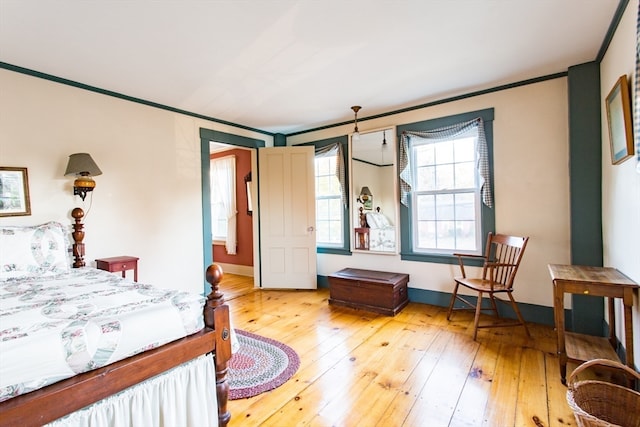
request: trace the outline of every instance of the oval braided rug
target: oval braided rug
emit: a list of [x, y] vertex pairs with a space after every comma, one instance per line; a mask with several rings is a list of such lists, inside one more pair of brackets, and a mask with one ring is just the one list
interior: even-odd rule
[[273, 389], [281, 385], [293, 376], [299, 367], [300, 361], [296, 352], [288, 346], [278, 341], [241, 330], [235, 329], [236, 335], [240, 345], [239, 350], [230, 358], [227, 379], [229, 383], [229, 399], [232, 400], [251, 397]]

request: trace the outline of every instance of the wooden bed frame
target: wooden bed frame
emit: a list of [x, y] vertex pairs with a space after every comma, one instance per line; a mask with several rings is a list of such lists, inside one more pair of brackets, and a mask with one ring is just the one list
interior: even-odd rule
[[[213, 264], [206, 269], [206, 279], [212, 289], [207, 298], [203, 312], [205, 328], [197, 333], [95, 370], [83, 373], [32, 392], [12, 398], [0, 403], [0, 426], [40, 426], [98, 401], [204, 354], [209, 354], [214, 357], [216, 373], [216, 389], [219, 425], [223, 427], [227, 425], [231, 416], [227, 409], [229, 385], [226, 378], [229, 360], [231, 356], [229, 309], [219, 288], [223, 273], [220, 266]], [[74, 268], [84, 266], [84, 234], [81, 220], [84, 214], [81, 208], [75, 208], [71, 213], [75, 219], [73, 239]]]

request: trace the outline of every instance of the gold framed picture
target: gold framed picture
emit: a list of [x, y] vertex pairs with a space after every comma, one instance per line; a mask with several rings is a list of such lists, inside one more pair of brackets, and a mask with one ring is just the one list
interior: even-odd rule
[[22, 216], [31, 215], [27, 168], [15, 167], [0, 167], [0, 217], [13, 216]]
[[618, 80], [606, 98], [606, 107], [611, 153], [612, 164], [618, 164], [634, 155], [634, 146], [629, 88], [626, 75], [622, 75]]

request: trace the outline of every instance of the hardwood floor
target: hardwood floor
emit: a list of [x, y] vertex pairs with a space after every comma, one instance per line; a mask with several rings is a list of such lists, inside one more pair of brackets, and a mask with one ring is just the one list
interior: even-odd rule
[[253, 283], [253, 277], [234, 274], [224, 272], [222, 290], [225, 295], [225, 299], [228, 301], [238, 297], [255, 291]]
[[[555, 333], [551, 327], [530, 324], [531, 338], [527, 338], [522, 328], [500, 328], [480, 330], [477, 343], [471, 339], [472, 314], [457, 313], [449, 323], [444, 308], [411, 303], [395, 317], [390, 317], [328, 305], [328, 289], [313, 291], [257, 290], [239, 295], [228, 301], [234, 327], [282, 341], [292, 347], [300, 355], [301, 365], [294, 377], [277, 389], [248, 399], [228, 401], [232, 417], [231, 426], [450, 426], [576, 426], [573, 414], [566, 402], [566, 387], [561, 384], [555, 348]], [[224, 278], [221, 288], [226, 293], [228, 277]]]

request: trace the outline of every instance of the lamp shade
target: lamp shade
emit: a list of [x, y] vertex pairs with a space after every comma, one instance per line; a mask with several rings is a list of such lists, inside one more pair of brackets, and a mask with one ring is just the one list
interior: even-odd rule
[[372, 194], [368, 187], [369, 186], [363, 186], [360, 193], [361, 196], [365, 195], [367, 196], [371, 196]]
[[76, 153], [69, 156], [69, 159], [65, 173], [65, 176], [76, 175], [80, 175], [97, 176], [103, 174], [99, 168], [92, 158], [89, 153]]

